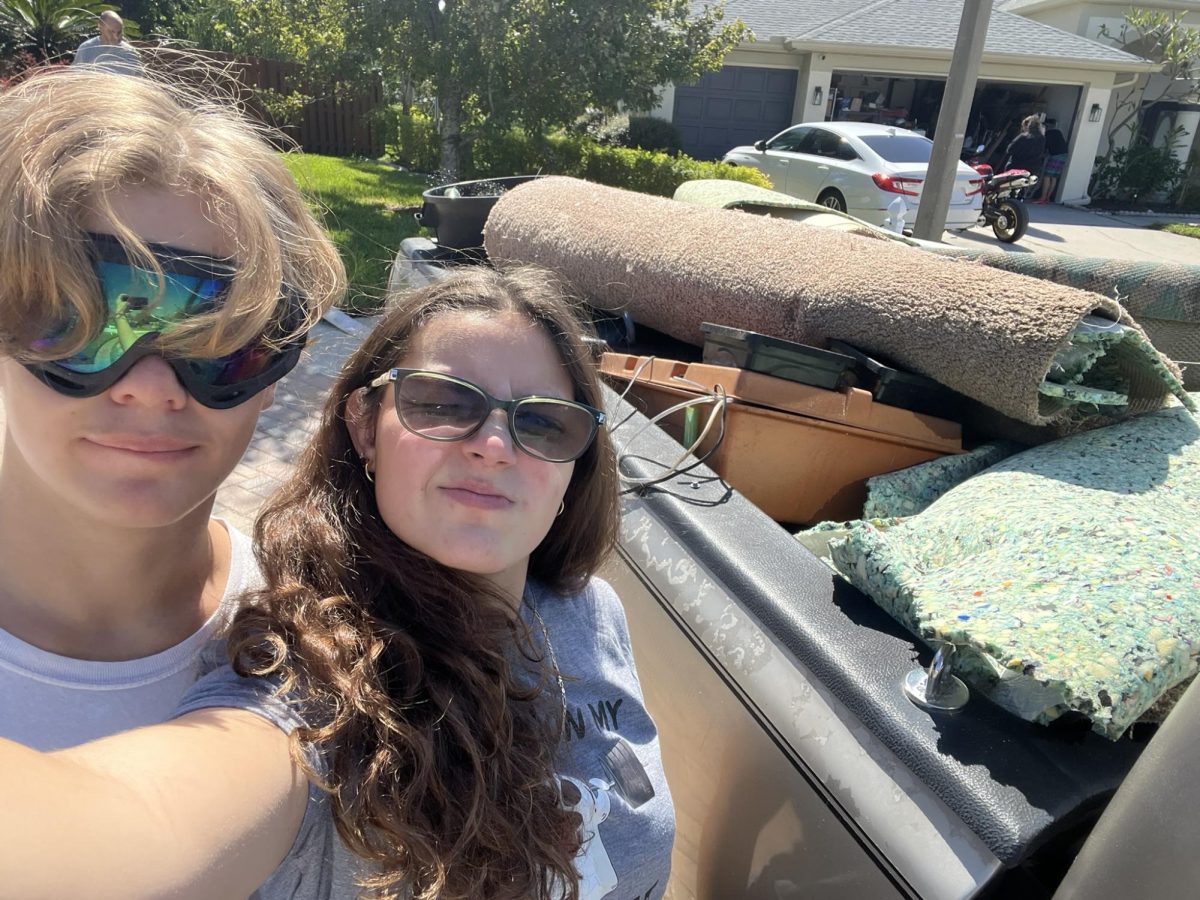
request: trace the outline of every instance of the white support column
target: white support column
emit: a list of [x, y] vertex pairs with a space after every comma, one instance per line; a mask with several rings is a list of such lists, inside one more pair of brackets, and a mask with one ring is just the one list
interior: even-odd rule
[[[1059, 195], [1062, 203], [1079, 205], [1089, 201], [1087, 190], [1101, 141], [1112, 93], [1110, 85], [1087, 84], [1081, 94], [1080, 106], [1076, 113], [1075, 128], [1066, 165], [1060, 183]], [[1101, 111], [1097, 123], [1089, 120], [1094, 105], [1100, 105]]]
[[[832, 67], [824, 54], [809, 54], [798, 74], [792, 119], [793, 125], [805, 122], [818, 122], [824, 120], [830, 93], [832, 74]], [[820, 103], [813, 105], [814, 91], [820, 89]]]
[[673, 121], [673, 113], [675, 94], [675, 87], [674, 83], [669, 83], [661, 88], [661, 94], [657, 106], [650, 111], [649, 115], [655, 117], [664, 119], [668, 121]]

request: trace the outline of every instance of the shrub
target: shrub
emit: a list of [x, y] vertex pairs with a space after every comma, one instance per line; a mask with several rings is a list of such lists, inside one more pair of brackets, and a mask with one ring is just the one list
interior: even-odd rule
[[1157, 195], [1170, 192], [1184, 176], [1184, 166], [1173, 154], [1170, 146], [1157, 148], [1141, 142], [1129, 147], [1116, 149], [1106, 158], [1097, 158], [1091, 193], [1100, 200], [1148, 200]]
[[481, 137], [472, 144], [468, 173], [463, 177], [486, 178], [520, 174], [558, 174], [582, 178], [611, 186], [669, 197], [683, 181], [704, 178], [737, 180], [769, 188], [770, 180], [759, 170], [696, 160], [681, 154], [673, 156], [654, 151], [608, 146], [574, 135], [564, 134], [533, 138], [517, 128], [500, 135]]
[[430, 116], [415, 109], [406, 115], [399, 106], [391, 106], [379, 111], [379, 126], [384, 129], [384, 143], [386, 154], [410, 170], [423, 173], [432, 173], [438, 169], [440, 162], [440, 138]]
[[593, 147], [589, 152], [586, 167], [580, 177], [603, 184], [655, 195], [671, 196], [679, 185], [688, 180], [712, 178], [735, 180], [770, 188], [769, 178], [757, 169], [696, 160], [681, 154], [673, 156], [658, 152], [628, 148]]
[[576, 174], [581, 171], [586, 153], [595, 144], [585, 138], [567, 134], [548, 136], [531, 135], [517, 127], [503, 133], [482, 135], [471, 143], [467, 170], [471, 178], [485, 178], [527, 174]]
[[643, 116], [630, 118], [628, 122], [628, 135], [626, 146], [645, 150], [658, 151], [674, 154], [682, 152], [682, 137], [673, 122], [657, 117]]
[[32, 69], [38, 65], [36, 58], [29, 51], [18, 51], [8, 55], [0, 56], [0, 90], [6, 88], [9, 84], [19, 80], [28, 70]]
[[303, 121], [304, 108], [314, 98], [298, 91], [293, 91], [285, 93], [269, 87], [252, 87], [251, 91], [273, 127], [280, 129], [285, 129], [299, 125]]
[[[577, 133], [560, 133], [547, 136], [530, 134], [519, 128], [513, 128], [501, 133], [481, 133], [472, 141], [465, 156], [461, 179], [466, 180], [529, 174], [560, 174], [645, 193], [668, 196], [684, 181], [708, 178], [735, 180], [770, 188], [769, 178], [757, 169], [696, 160], [680, 153], [672, 155], [656, 151], [603, 145]], [[416, 112], [406, 116], [394, 107], [384, 111], [389, 156], [414, 171], [432, 173], [437, 171], [440, 155], [440, 142], [430, 118]]]

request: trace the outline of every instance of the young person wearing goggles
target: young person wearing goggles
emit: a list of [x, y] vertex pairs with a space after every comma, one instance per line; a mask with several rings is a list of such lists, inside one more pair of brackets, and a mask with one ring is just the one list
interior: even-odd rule
[[295, 365], [308, 330], [343, 291], [344, 277], [336, 252], [308, 210], [276, 153], [236, 114], [151, 81], [77, 69], [35, 73], [0, 96], [0, 389], [6, 421], [0, 469], [0, 767], [9, 774], [0, 811], [0, 897], [195, 898], [329, 896], [328, 877], [308, 874], [300, 850], [332, 839], [309, 810], [309, 785], [287, 750], [291, 713], [283, 701], [228, 702], [185, 714], [181, 702], [202, 675], [225, 661], [223, 635], [242, 593], [261, 584], [248, 539], [210, 516], [217, 487], [240, 459], [277, 381]]
[[[208, 676], [214, 691], [258, 693], [281, 680], [309, 716], [296, 748], [317, 747], [338, 830], [379, 896], [475, 900], [662, 898], [667, 886], [675, 820], [653, 725], [642, 701], [620, 599], [594, 572], [613, 544], [617, 526], [616, 463], [604, 422], [599, 379], [583, 323], [542, 271], [472, 269], [399, 300], [345, 365], [327, 401], [320, 427], [293, 474], [259, 519], [255, 535], [267, 585], [238, 615], [229, 637], [236, 670]], [[615, 711], [599, 719], [589, 709]]]

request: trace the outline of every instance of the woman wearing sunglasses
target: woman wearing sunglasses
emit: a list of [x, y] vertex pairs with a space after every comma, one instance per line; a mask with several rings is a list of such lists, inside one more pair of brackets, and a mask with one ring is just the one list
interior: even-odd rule
[[7, 774], [0, 810], [0, 897], [200, 898], [320, 896], [321, 877], [307, 874], [308, 858], [318, 864], [333, 831], [319, 816], [306, 816], [309, 789], [301, 770], [290, 763], [284, 730], [295, 720], [283, 701], [229, 697], [217, 708], [181, 714], [180, 702], [204, 672], [224, 660], [222, 633], [244, 591], [261, 583], [247, 538], [210, 515], [217, 487], [240, 459], [277, 381], [295, 365], [309, 328], [341, 292], [344, 278], [336, 252], [306, 208], [278, 155], [236, 116], [145, 80], [77, 69], [35, 74], [0, 96], [0, 385], [5, 421], [0, 470], [0, 769]]
[[[501, 274], [478, 267], [400, 300], [346, 364], [326, 405], [321, 425], [292, 477], [262, 515], [255, 529], [267, 587], [242, 613], [230, 636], [238, 670], [278, 679], [308, 704], [310, 726], [299, 732], [300, 743], [319, 750], [337, 829], [350, 849], [367, 861], [365, 882], [385, 895], [430, 898], [660, 898], [667, 887], [674, 817], [652, 722], [643, 706], [620, 600], [593, 573], [613, 543], [617, 521], [615, 460], [604, 425], [597, 374], [582, 324], [543, 272], [519, 270]], [[266, 680], [214, 674], [224, 689], [262, 690]]]

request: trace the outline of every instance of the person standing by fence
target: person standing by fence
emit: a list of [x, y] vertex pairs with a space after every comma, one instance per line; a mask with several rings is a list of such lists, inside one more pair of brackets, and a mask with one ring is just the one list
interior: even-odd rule
[[142, 65], [138, 52], [133, 46], [124, 40], [124, 22], [115, 11], [107, 10], [100, 14], [97, 27], [98, 35], [85, 41], [77, 48], [72, 65], [89, 65], [119, 74], [140, 76], [143, 72]]

